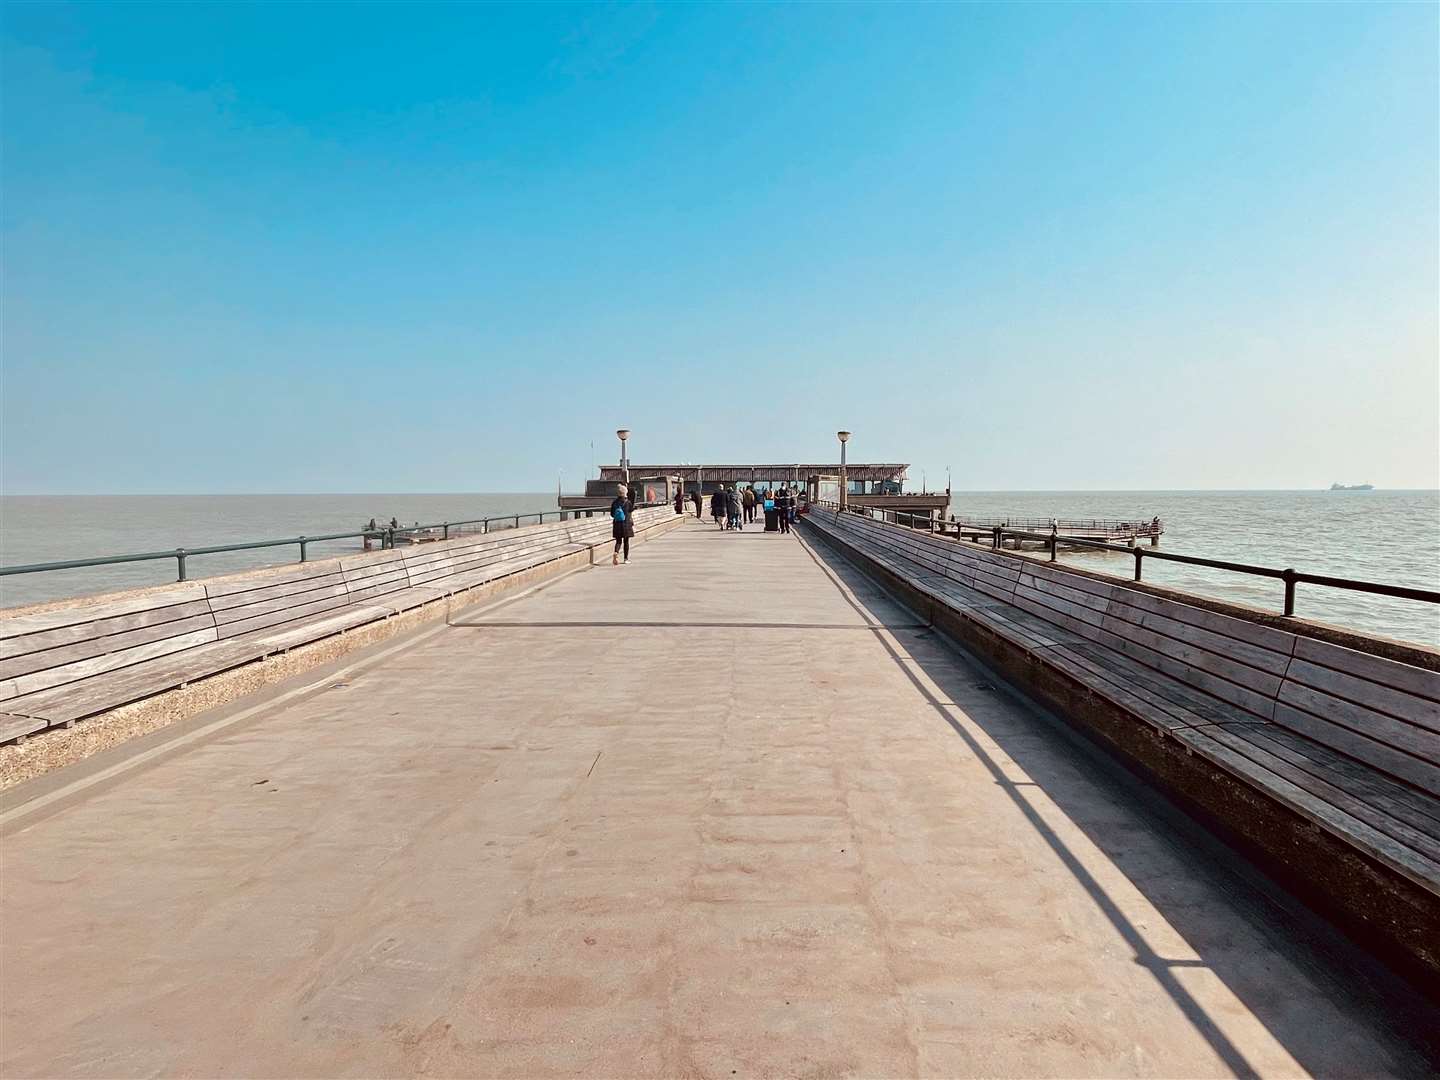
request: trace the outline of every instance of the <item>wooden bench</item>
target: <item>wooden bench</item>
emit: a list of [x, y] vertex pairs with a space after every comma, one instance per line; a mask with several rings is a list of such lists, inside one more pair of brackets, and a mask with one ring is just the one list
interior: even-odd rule
[[[1440, 971], [1440, 652], [1385, 643], [1383, 656], [1331, 640], [1327, 628], [1294, 620], [1258, 617], [1230, 604], [1188, 602], [1185, 597], [1051, 564], [1039, 558], [990, 551], [854, 514], [809, 514], [808, 522], [897, 587], [923, 612], [1061, 712], [1088, 721], [1116, 749], [1140, 763], [1269, 856], [1323, 889], [1327, 872], [1356, 892], [1343, 907], [1362, 923], [1390, 936], [1431, 970]], [[1203, 783], [1182, 774], [1185, 758], [1198, 759], [1244, 788]], [[1415, 888], [1381, 899], [1369, 867], [1401, 877]], [[1255, 795], [1292, 816], [1293, 830], [1265, 835], [1279, 818], [1256, 811]], [[1338, 849], [1363, 860], [1365, 867], [1327, 862]], [[1329, 840], [1307, 846], [1306, 836], [1317, 831]]]
[[[609, 519], [544, 524], [401, 549], [350, 556], [153, 589], [128, 597], [83, 599], [39, 612], [0, 616], [0, 742], [14, 741], [50, 727], [61, 726], [349, 630], [609, 542]], [[635, 524], [641, 532], [673, 517], [669, 507], [638, 510]]]

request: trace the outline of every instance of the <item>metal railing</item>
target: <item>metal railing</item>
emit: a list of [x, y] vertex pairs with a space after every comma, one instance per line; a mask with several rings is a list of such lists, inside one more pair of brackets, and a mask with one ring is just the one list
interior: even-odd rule
[[946, 524], [973, 528], [991, 529], [995, 527], [1010, 528], [1049, 528], [1054, 524], [1061, 530], [1078, 530], [1116, 535], [1133, 535], [1143, 537], [1163, 534], [1163, 523], [1159, 518], [1145, 519], [1081, 519], [1004, 516], [974, 517], [953, 515], [944, 520]]
[[[1142, 582], [1144, 561], [1154, 559], [1279, 580], [1284, 583], [1283, 615], [1294, 617], [1296, 586], [1302, 583], [1436, 604], [1440, 604], [1440, 591], [1385, 584], [1335, 576], [1305, 573], [1291, 568], [1279, 569], [1204, 557], [1186, 555], [1149, 548], [1062, 536], [1055, 527], [1043, 532], [997, 526], [990, 528], [989, 539], [994, 550], [1001, 550], [1006, 538], [1037, 541], [1046, 547], [1051, 562], [1057, 561], [1059, 547], [1063, 545], [1128, 554], [1134, 559], [1133, 581]], [[848, 510], [859, 515], [914, 529], [935, 532], [940, 520], [932, 516], [850, 506]], [[837, 512], [840, 508], [836, 502], [817, 503]]]
[[[490, 517], [405, 526], [387, 526], [350, 532], [313, 535], [136, 553], [0, 567], [0, 576], [5, 576], [170, 559], [177, 561], [177, 582], [187, 581], [187, 559], [192, 556], [290, 546], [298, 546], [300, 563], [308, 562], [308, 546], [316, 543], [348, 539], [380, 540], [382, 549], [394, 548], [397, 537], [403, 540], [420, 533], [440, 533], [439, 539], [448, 540], [453, 532], [487, 534], [492, 531], [492, 523], [512, 523], [503, 528], [520, 528], [522, 521], [544, 524], [547, 517], [559, 520], [608, 511], [606, 505], [553, 511], [498, 515]], [[663, 504], [643, 503], [636, 506], [636, 510]]]

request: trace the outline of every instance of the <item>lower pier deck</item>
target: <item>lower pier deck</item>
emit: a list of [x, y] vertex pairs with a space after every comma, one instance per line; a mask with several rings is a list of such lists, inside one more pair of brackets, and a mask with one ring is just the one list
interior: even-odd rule
[[1433, 1066], [1376, 996], [1329, 961], [1322, 929], [1293, 933], [1285, 913], [1175, 832], [1157, 807], [846, 566], [794, 536], [722, 532], [697, 523], [637, 550], [630, 567], [597, 567], [438, 629], [140, 765], [77, 766], [41, 812], [8, 811], [4, 850], [2, 1075], [305, 1075], [1024, 1076], [1422, 1074]]

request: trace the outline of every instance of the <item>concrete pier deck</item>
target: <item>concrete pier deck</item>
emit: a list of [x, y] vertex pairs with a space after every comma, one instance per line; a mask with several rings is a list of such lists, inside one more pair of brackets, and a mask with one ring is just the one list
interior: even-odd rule
[[1235, 873], [1136, 786], [838, 562], [794, 536], [721, 532], [698, 522], [638, 550], [630, 567], [587, 570], [344, 666], [314, 686], [60, 774], [3, 804], [0, 1075], [19, 1076], [837, 1076], [1421, 1075], [1435, 1067], [1414, 1018], [1387, 1012], [1388, 989], [1344, 969], [1331, 937]]

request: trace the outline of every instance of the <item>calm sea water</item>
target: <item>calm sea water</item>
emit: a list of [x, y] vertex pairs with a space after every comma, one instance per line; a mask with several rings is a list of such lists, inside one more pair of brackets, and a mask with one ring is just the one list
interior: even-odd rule
[[[1159, 515], [1167, 527], [1161, 550], [1440, 590], [1440, 491], [1310, 492], [956, 492], [951, 508], [957, 514], [1147, 519]], [[0, 564], [9, 565], [360, 529], [369, 519], [431, 522], [555, 509], [554, 493], [539, 494], [150, 496], [0, 497]], [[1431, 605], [1302, 585], [1297, 592], [1297, 614], [1390, 637], [1440, 646], [1440, 610]], [[173, 581], [174, 560], [0, 578], [0, 607]], [[1280, 582], [1156, 561], [1146, 563], [1146, 579], [1210, 596], [1279, 610], [1283, 597]], [[294, 547], [191, 557], [188, 572], [195, 578], [295, 560]], [[1064, 555], [1066, 561], [1123, 577], [1133, 568], [1129, 555], [1088, 553]], [[312, 557], [359, 550], [358, 539], [312, 546]]]
[[[951, 508], [955, 515], [1084, 518], [1147, 520], [1158, 515], [1166, 526], [1159, 550], [1440, 591], [1440, 490], [1351, 492], [1308, 491], [1242, 492], [955, 492]], [[1296, 615], [1433, 646], [1440, 645], [1440, 606], [1302, 584], [1297, 586]], [[1145, 580], [1220, 599], [1281, 611], [1283, 607], [1283, 583], [1274, 580], [1153, 560], [1144, 563]], [[1127, 578], [1133, 574], [1133, 559], [1125, 553], [1062, 553], [1062, 561]]]

